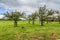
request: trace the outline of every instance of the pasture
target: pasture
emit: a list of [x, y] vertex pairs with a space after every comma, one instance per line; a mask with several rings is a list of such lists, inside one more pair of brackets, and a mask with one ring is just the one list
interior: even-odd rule
[[47, 24], [48, 23], [44, 23], [44, 26], [40, 26], [39, 22], [37, 20], [33, 26], [32, 22], [30, 25], [28, 22], [29, 21], [18, 21], [18, 27], [14, 27], [14, 25], [13, 21], [0, 21], [0, 40], [41, 40], [39, 39], [43, 37], [40, 36], [45, 35], [46, 37], [47, 35], [46, 40], [51, 40], [50, 37], [51, 39], [51, 34], [54, 33], [55, 34], [57, 39], [60, 38], [60, 24], [57, 22], [51, 22]]

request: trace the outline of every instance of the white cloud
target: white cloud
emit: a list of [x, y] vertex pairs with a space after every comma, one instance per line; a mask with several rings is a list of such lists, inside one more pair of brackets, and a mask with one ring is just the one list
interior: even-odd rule
[[21, 6], [20, 10], [24, 11], [35, 12], [33, 11], [37, 10], [37, 8], [33, 8], [28, 6]]
[[60, 5], [55, 3], [52, 1], [50, 2], [46, 2], [46, 5], [48, 9], [59, 10], [60, 10]]
[[4, 16], [5, 15], [0, 15], [0, 19], [2, 19]]
[[5, 8], [15, 10], [16, 9], [21, 11], [32, 12], [38, 9], [39, 6], [42, 6], [46, 4], [47, 8], [49, 9], [53, 9], [60, 10], [60, 6], [59, 2], [60, 2], [59, 0], [0, 0], [0, 6], [4, 6]]

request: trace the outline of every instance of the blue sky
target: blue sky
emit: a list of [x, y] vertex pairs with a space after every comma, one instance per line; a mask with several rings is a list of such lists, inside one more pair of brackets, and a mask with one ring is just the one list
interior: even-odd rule
[[7, 12], [12, 12], [12, 10], [10, 9], [5, 9], [4, 7], [0, 7], [0, 14], [3, 14]]
[[39, 7], [45, 5], [46, 5], [48, 9], [60, 10], [60, 0], [0, 0], [0, 14], [5, 12], [8, 11], [10, 12], [15, 10], [19, 11], [23, 11], [27, 13], [28, 14], [29, 14], [37, 10], [38, 10]]

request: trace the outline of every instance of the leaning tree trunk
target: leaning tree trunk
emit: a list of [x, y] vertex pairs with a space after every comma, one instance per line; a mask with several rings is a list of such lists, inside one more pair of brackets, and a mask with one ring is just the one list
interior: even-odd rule
[[17, 27], [17, 20], [14, 20], [14, 27]]

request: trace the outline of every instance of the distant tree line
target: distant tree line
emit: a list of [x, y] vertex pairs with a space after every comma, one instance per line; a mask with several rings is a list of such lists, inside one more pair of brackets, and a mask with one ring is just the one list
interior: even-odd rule
[[[27, 18], [24, 12], [19, 12], [17, 11], [9, 13], [8, 12], [4, 14], [5, 16], [6, 17], [14, 21], [14, 26], [17, 27], [17, 23], [18, 19], [22, 17], [27, 19], [29, 24], [30, 24], [31, 20], [33, 25], [34, 23], [35, 25], [35, 20], [38, 19], [39, 21], [41, 26], [45, 25], [44, 24], [44, 22], [49, 23], [49, 22], [58, 21], [60, 24], [60, 12], [56, 10], [51, 10], [53, 9], [50, 10], [46, 9], [46, 5], [42, 6], [44, 7], [40, 7], [38, 11], [36, 11], [30, 15], [27, 16]], [[57, 16], [54, 15], [57, 14]]]

